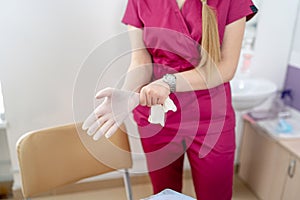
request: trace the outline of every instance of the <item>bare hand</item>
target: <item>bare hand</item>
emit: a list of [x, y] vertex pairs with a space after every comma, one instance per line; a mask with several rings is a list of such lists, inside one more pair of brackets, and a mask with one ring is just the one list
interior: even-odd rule
[[160, 104], [162, 105], [170, 94], [170, 90], [169, 85], [161, 80], [157, 80], [143, 87], [140, 92], [140, 103], [141, 105], [150, 107], [154, 105]]

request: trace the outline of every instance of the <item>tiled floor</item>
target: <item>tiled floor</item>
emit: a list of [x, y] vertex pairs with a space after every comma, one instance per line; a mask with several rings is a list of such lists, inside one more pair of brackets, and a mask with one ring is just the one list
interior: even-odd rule
[[[77, 200], [83, 200], [81, 199], [94, 200], [104, 199], [115, 200], [121, 200], [126, 199], [125, 190], [123, 187], [119, 187], [115, 188], [110, 188], [101, 190], [76, 193], [68, 194], [53, 196], [34, 198], [36, 200], [70, 200], [68, 199]], [[234, 179], [234, 185], [233, 200], [258, 200], [241, 181], [237, 178]], [[134, 199], [139, 199], [147, 197], [151, 195], [151, 184], [137, 184], [132, 186]], [[193, 185], [191, 179], [185, 179], [184, 184], [183, 193], [194, 197]]]

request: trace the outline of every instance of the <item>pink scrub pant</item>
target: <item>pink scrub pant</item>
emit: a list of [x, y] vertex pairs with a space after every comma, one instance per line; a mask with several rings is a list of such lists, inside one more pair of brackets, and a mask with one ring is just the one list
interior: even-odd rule
[[[235, 134], [234, 130], [223, 132], [218, 136], [218, 140], [213, 146], [207, 155], [199, 157], [200, 148], [209, 148], [209, 144], [203, 143], [205, 135], [197, 135], [193, 137], [178, 134], [175, 130], [169, 129], [162, 129], [155, 134], [152, 128], [139, 127], [142, 145], [146, 155], [149, 173], [153, 188], [153, 193], [158, 193], [164, 189], [169, 188], [181, 193], [182, 187], [183, 164], [185, 152], [187, 155], [190, 163], [194, 186], [196, 194], [198, 200], [231, 200], [232, 196], [232, 192], [234, 165], [235, 139]], [[212, 135], [207, 135], [207, 137], [215, 137]]]

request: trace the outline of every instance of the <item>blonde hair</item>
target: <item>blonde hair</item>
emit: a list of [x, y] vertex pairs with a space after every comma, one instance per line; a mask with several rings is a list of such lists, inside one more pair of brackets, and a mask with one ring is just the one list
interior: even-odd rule
[[200, 66], [204, 66], [202, 65], [207, 64], [207, 76], [210, 77], [211, 75], [212, 67], [219, 63], [221, 60], [221, 53], [218, 26], [216, 14], [214, 9], [210, 7], [207, 3], [207, 0], [201, 0], [202, 4], [202, 39], [201, 44], [202, 48], [201, 55], [202, 57]]

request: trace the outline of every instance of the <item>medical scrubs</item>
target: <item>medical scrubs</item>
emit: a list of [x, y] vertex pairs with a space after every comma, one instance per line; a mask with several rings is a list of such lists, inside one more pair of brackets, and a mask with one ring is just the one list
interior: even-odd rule
[[[138, 106], [134, 111], [134, 118], [137, 123], [143, 147], [146, 154], [148, 169], [155, 194], [167, 188], [181, 192], [182, 186], [182, 177], [184, 154], [186, 153], [189, 158], [197, 199], [212, 200], [231, 200], [232, 192], [233, 168], [235, 145], [235, 116], [231, 101], [230, 83], [225, 83], [211, 89], [172, 93], [170, 97], [174, 102], [178, 109], [175, 113], [171, 111], [166, 114], [166, 122], [164, 127], [148, 122], [150, 108], [143, 106]], [[201, 51], [202, 21], [202, 4], [200, 0], [186, 0], [180, 10], [176, 0], [129, 0], [122, 22], [129, 25], [143, 29], [143, 40], [148, 51], [152, 57], [153, 67], [153, 80], [160, 79], [165, 73], [178, 73], [193, 69], [201, 59]], [[229, 24], [244, 17], [248, 20], [256, 14], [257, 10], [251, 0], [208, 0], [207, 4], [215, 10], [218, 22], [220, 45], [222, 45], [225, 27]]]

